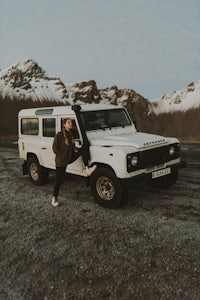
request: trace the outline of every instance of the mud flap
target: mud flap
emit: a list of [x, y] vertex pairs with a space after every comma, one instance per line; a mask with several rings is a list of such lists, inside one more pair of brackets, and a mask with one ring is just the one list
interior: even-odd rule
[[22, 173], [23, 175], [27, 175], [28, 173], [27, 161], [23, 161], [25, 162], [22, 164]]

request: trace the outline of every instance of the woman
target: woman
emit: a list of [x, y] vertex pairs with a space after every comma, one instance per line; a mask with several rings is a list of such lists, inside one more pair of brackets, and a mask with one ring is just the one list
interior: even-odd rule
[[[53, 146], [53, 152], [55, 153], [56, 173], [56, 178], [54, 186], [52, 202], [52, 205], [56, 207], [57, 206], [59, 205], [58, 198], [60, 187], [64, 179], [65, 173], [66, 168], [71, 159], [73, 151], [76, 151], [75, 146], [73, 135], [71, 131], [72, 127], [72, 120], [69, 118], [65, 118], [62, 120], [63, 130], [57, 133], [54, 139]], [[89, 177], [95, 170], [96, 166], [89, 168], [86, 164], [86, 171]]]
[[62, 123], [63, 127], [62, 131], [58, 132], [55, 137], [54, 139], [53, 146], [53, 152], [55, 153], [56, 173], [56, 178], [54, 186], [52, 202], [53, 207], [54, 206], [58, 206], [59, 204], [58, 200], [57, 198], [59, 193], [60, 187], [64, 179], [66, 167], [71, 159], [72, 153], [75, 149], [73, 136], [71, 132], [72, 126], [72, 121], [70, 118], [66, 118], [62, 120]]

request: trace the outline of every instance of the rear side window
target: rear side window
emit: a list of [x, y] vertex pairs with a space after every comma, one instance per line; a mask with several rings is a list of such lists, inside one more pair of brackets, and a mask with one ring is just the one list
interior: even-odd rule
[[43, 136], [46, 137], [53, 137], [55, 136], [56, 128], [55, 130], [56, 122], [55, 118], [46, 118], [44, 119], [43, 120]]
[[38, 135], [39, 133], [39, 122], [38, 118], [22, 118], [21, 121], [21, 133], [27, 135]]

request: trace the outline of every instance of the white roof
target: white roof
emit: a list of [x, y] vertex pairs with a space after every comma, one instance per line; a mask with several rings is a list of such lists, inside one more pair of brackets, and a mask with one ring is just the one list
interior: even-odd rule
[[[22, 109], [19, 113], [18, 115], [21, 116], [33, 116], [38, 115], [36, 116], [43, 115], [63, 115], [68, 114], [73, 115], [75, 114], [71, 106], [54, 106], [50, 107], [40, 107], [36, 108]], [[92, 111], [99, 110], [114, 109], [118, 109], [123, 108], [118, 106], [106, 104], [86, 104], [84, 105], [80, 105], [81, 107], [81, 111]]]

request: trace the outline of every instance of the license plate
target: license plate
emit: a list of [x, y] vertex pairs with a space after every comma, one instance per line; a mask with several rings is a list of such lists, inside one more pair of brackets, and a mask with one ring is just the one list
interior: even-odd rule
[[156, 171], [152, 173], [152, 179], [153, 179], [167, 175], [171, 173], [171, 168], [166, 168], [164, 169], [163, 169]]

